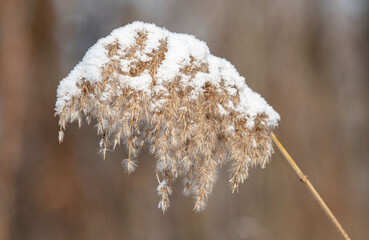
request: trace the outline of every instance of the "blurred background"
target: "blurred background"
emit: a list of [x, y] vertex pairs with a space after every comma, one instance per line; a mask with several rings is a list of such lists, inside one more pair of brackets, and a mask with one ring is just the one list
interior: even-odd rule
[[232, 194], [228, 185], [227, 165], [223, 168], [205, 212], [194, 214], [192, 199], [183, 196], [181, 182], [175, 183], [171, 209], [164, 215], [157, 207], [158, 200], [154, 170], [154, 161], [145, 148], [141, 154], [137, 171], [128, 177], [120, 163], [127, 155], [123, 147], [108, 155], [105, 161], [97, 154], [99, 139], [94, 128], [84, 125], [80, 130], [74, 123], [68, 127], [64, 143], [59, 145], [57, 139], [58, 130], [57, 119], [53, 117], [57, 85], [82, 58], [87, 49], [114, 29], [137, 20], [154, 23], [175, 32], [191, 33], [207, 43], [212, 54], [229, 59], [246, 79], [249, 86], [260, 94], [280, 113], [282, 120], [276, 134], [321, 194], [353, 239], [368, 239], [369, 229], [369, 2], [364, 0], [281, 0], [277, 1], [255, 0], [208, 0], [202, 1], [160, 0], [156, 1], [134, 0], [0, 0], [0, 240], [28, 240], [161, 239], [341, 239], [340, 235], [287, 163], [277, 150], [266, 169], [252, 169], [249, 180], [241, 186], [238, 194]]

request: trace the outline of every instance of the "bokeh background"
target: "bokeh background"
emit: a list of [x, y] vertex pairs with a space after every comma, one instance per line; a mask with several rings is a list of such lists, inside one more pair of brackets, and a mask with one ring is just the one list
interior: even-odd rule
[[276, 1], [258, 0], [208, 0], [202, 1], [154, 0], [0, 0], [0, 240], [30, 240], [161, 239], [341, 239], [339, 234], [293, 171], [277, 151], [266, 169], [252, 169], [249, 180], [241, 186], [238, 194], [230, 194], [227, 167], [223, 168], [206, 210], [198, 214], [193, 212], [192, 199], [183, 196], [181, 182], [175, 185], [171, 209], [164, 215], [157, 207], [158, 198], [154, 173], [154, 161], [145, 148], [139, 157], [139, 169], [128, 177], [120, 164], [127, 154], [123, 147], [108, 155], [105, 161], [97, 154], [99, 139], [94, 128], [84, 125], [80, 130], [74, 123], [68, 127], [64, 143], [60, 146], [57, 141], [58, 125], [53, 111], [58, 82], [69, 73], [90, 46], [116, 28], [137, 20], [152, 22], [171, 31], [189, 33], [207, 42], [212, 54], [229, 59], [247, 80], [248, 85], [263, 96], [281, 114], [282, 120], [276, 134], [321, 194], [353, 239], [368, 239], [369, 230], [369, 3], [364, 0], [280, 0]]

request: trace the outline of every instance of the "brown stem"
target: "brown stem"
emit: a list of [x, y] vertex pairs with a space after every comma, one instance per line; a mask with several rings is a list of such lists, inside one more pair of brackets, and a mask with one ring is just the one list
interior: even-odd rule
[[340, 232], [342, 235], [346, 240], [350, 240], [350, 238], [336, 218], [326, 204], [319, 194], [308, 179], [300, 169], [298, 166], [274, 134], [272, 134], [272, 138], [274, 142], [282, 154], [294, 170], [299, 177], [301, 181], [305, 184], [324, 211]]

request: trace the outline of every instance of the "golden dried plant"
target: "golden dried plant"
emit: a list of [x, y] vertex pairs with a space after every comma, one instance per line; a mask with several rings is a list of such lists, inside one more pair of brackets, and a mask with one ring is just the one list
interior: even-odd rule
[[254, 92], [246, 85], [245, 80], [228, 61], [211, 55], [205, 43], [189, 35], [173, 33], [151, 24], [136, 22], [111, 32], [109, 36], [100, 40], [88, 51], [83, 59], [66, 78], [62, 80], [58, 88], [58, 97], [55, 110], [59, 118], [59, 142], [62, 142], [67, 123], [77, 121], [80, 126], [84, 118], [89, 123], [96, 118], [97, 132], [101, 137], [100, 150], [104, 158], [108, 149], [113, 149], [122, 142], [126, 144], [128, 151], [128, 158], [122, 161], [128, 173], [132, 173], [137, 167], [136, 156], [146, 141], [150, 146], [150, 150], [157, 161], [155, 171], [159, 182], [158, 191], [160, 198], [159, 207], [164, 211], [169, 207], [169, 196], [172, 192], [172, 183], [179, 177], [183, 177], [184, 193], [194, 197], [196, 212], [203, 209], [216, 180], [218, 167], [229, 162], [231, 170], [230, 182], [232, 191], [238, 190], [239, 185], [247, 178], [249, 168], [258, 165], [264, 167], [273, 151], [271, 135], [279, 120], [279, 115], [265, 101], [260, 95]]

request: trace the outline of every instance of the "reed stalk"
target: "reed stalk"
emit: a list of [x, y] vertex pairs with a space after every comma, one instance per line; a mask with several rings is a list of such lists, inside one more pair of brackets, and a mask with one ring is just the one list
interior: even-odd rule
[[272, 137], [273, 141], [284, 157], [299, 177], [301, 181], [305, 184], [315, 199], [316, 199], [323, 210], [341, 234], [346, 240], [350, 240], [351, 239], [343, 228], [340, 223], [329, 208], [320, 195], [308, 179], [307, 177], [301, 170], [283, 146], [274, 134], [272, 132]]

